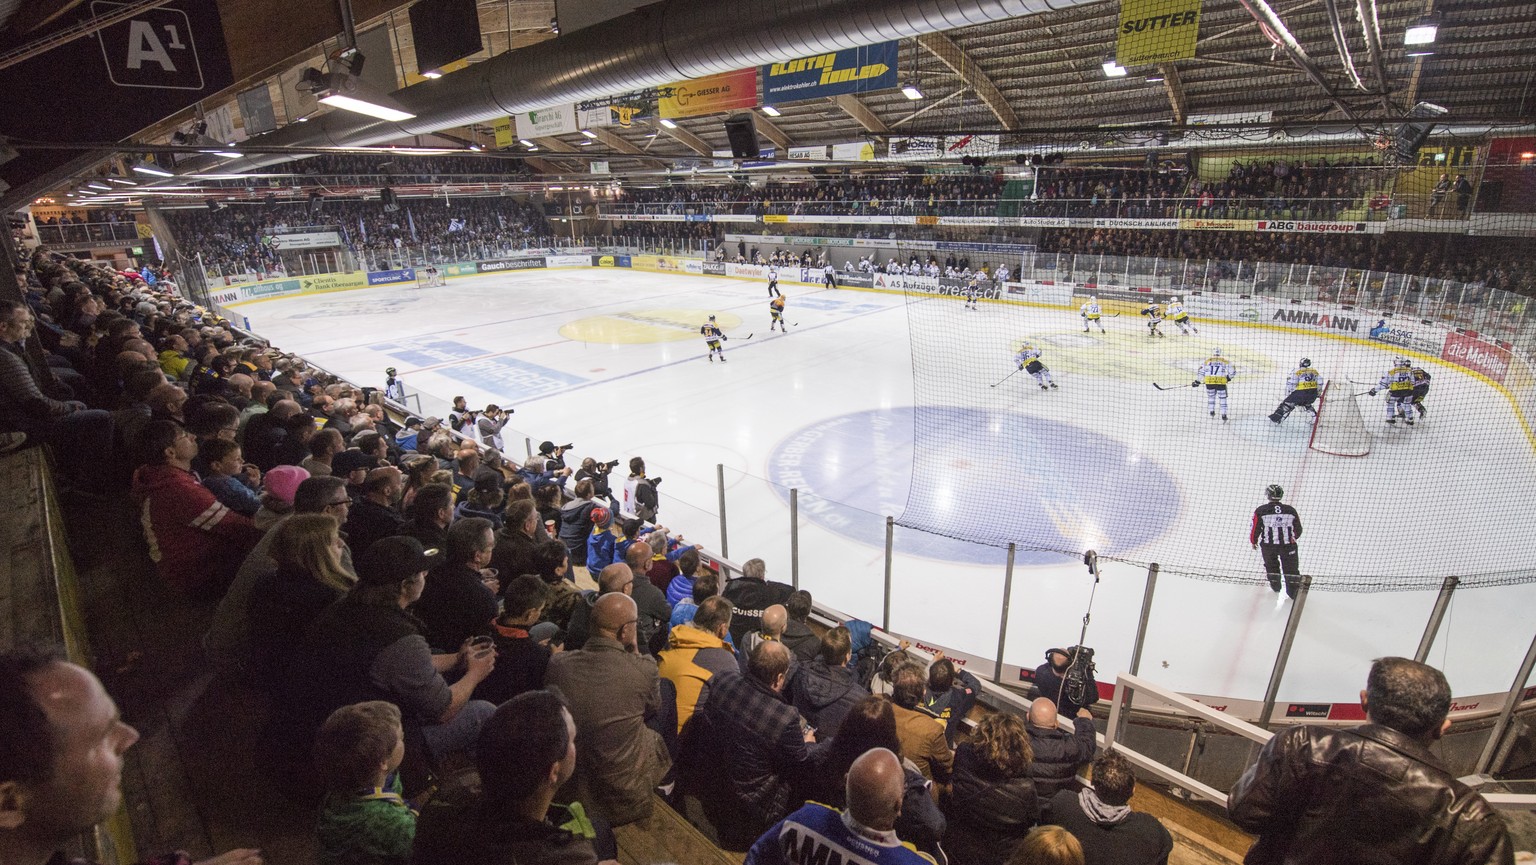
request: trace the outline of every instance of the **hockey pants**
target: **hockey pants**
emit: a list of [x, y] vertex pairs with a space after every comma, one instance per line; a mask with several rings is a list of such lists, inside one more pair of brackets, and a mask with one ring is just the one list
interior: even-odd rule
[[1264, 562], [1267, 579], [1273, 591], [1280, 592], [1282, 575], [1284, 577], [1286, 594], [1294, 599], [1299, 585], [1299, 558], [1297, 544], [1261, 544], [1260, 549]]

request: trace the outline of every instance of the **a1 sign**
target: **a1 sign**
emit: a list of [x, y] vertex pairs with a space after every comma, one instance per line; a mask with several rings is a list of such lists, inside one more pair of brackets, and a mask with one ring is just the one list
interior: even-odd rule
[[[160, 7], [146, 10], [126, 20], [102, 29], [98, 35], [110, 80], [119, 87], [200, 90], [205, 86], [190, 22], [186, 13], [178, 9]], [[125, 4], [94, 0], [91, 5], [93, 16], [99, 17], [120, 10]]]

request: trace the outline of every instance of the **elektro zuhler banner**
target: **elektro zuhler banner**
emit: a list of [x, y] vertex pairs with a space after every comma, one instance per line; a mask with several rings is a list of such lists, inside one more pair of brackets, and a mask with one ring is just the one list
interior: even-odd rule
[[764, 104], [825, 97], [895, 88], [898, 83], [898, 41], [891, 42], [775, 63], [761, 67]]

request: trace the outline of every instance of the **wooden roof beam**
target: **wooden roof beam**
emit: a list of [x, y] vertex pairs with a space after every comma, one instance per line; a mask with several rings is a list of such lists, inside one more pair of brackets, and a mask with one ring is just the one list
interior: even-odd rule
[[1158, 68], [1164, 77], [1164, 86], [1174, 115], [1175, 123], [1181, 125], [1187, 122], [1188, 111], [1187, 102], [1183, 85], [1176, 66], [1170, 62], [1159, 64]]
[[1019, 129], [1019, 121], [1007, 99], [982, 68], [954, 40], [944, 33], [930, 33], [918, 37], [917, 42], [967, 83], [998, 120], [1004, 130]]
[[840, 108], [863, 127], [866, 131], [878, 135], [885, 136], [890, 134], [889, 128], [861, 101], [854, 95], [843, 94], [836, 96], [828, 97], [830, 102]]
[[684, 145], [701, 157], [712, 157], [713, 151], [709, 144], [698, 136], [679, 125], [669, 129], [665, 125], [660, 125], [660, 130]]
[[755, 126], [763, 136], [767, 138], [780, 148], [787, 152], [790, 147], [795, 145], [793, 139], [781, 130], [778, 126], [765, 116], [754, 112]]

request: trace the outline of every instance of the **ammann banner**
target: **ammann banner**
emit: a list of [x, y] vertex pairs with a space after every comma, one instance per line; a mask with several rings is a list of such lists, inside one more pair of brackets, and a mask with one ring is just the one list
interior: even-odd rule
[[764, 104], [819, 98], [845, 94], [891, 89], [898, 85], [898, 41], [891, 41], [880, 44], [780, 62], [761, 67]]
[[1121, 11], [1117, 36], [1116, 61], [1125, 68], [1194, 57], [1201, 10], [1200, 0], [1121, 0]]
[[753, 107], [757, 104], [757, 71], [755, 68], [672, 83], [673, 95], [659, 99], [659, 113], [662, 118], [683, 118]]

